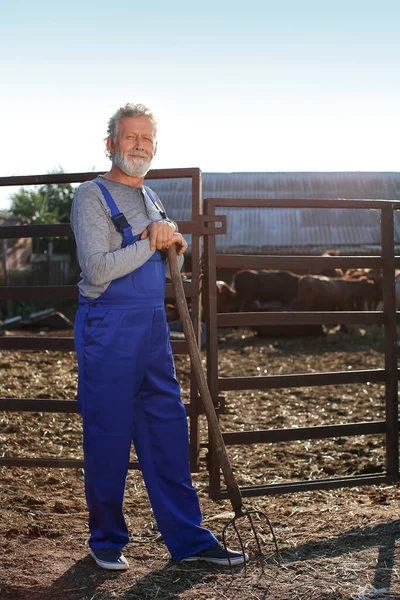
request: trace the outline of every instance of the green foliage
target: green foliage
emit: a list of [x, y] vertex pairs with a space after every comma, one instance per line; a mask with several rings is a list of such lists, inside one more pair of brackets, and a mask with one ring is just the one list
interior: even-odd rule
[[[40, 194], [48, 196], [48, 207], [49, 213], [57, 209], [59, 223], [69, 223], [72, 203], [75, 191], [75, 188], [70, 184], [46, 184], [39, 189]], [[59, 168], [52, 172], [55, 173], [63, 173], [63, 169]]]
[[[37, 189], [31, 189], [21, 188], [15, 193], [10, 196], [11, 202], [11, 206], [10, 210], [15, 216], [19, 217], [24, 224], [47, 224], [68, 223], [70, 219], [70, 213], [75, 190], [71, 184], [46, 184]], [[58, 238], [54, 240], [54, 252], [61, 254], [69, 254], [74, 257], [75, 255], [75, 243], [73, 238]], [[34, 243], [34, 252], [45, 252], [50, 238], [37, 238]], [[63, 171], [59, 166], [53, 173], [63, 173]]]
[[57, 207], [50, 210], [48, 193], [43, 193], [40, 191], [28, 190], [24, 188], [20, 188], [20, 190], [11, 196], [11, 211], [14, 215], [19, 217], [24, 224], [55, 224], [59, 222], [59, 215]]

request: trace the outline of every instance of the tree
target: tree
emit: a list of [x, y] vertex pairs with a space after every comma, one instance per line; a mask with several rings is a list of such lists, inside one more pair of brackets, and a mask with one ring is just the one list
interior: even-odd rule
[[[70, 213], [75, 190], [71, 184], [46, 184], [35, 190], [22, 188], [10, 196], [11, 202], [10, 212], [18, 217], [25, 224], [47, 224], [68, 223], [70, 219]], [[75, 244], [73, 238], [56, 238], [54, 241], [54, 252], [62, 254], [67, 253], [74, 257], [76, 253]], [[45, 252], [50, 238], [37, 238], [34, 246], [36, 252]], [[62, 167], [58, 167], [53, 173], [63, 173]]]
[[[70, 184], [44, 184], [38, 191], [43, 195], [47, 195], [48, 199], [48, 208], [50, 212], [56, 209], [58, 211], [59, 223], [69, 223], [72, 203], [75, 191], [75, 188]], [[64, 173], [63, 169], [59, 167], [51, 172], [55, 174], [60, 174]]]

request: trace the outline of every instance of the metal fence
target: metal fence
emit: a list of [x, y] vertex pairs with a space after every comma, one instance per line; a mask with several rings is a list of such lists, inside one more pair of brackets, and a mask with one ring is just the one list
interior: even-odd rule
[[[192, 235], [192, 273], [191, 282], [184, 284], [185, 293], [191, 305], [191, 313], [197, 340], [200, 347], [201, 324], [200, 319], [201, 297], [199, 293], [201, 273], [203, 236], [212, 235], [222, 220], [218, 217], [203, 216], [201, 171], [197, 169], [150, 170], [147, 178], [154, 179], [189, 178], [191, 181], [192, 209], [191, 220], [178, 222], [180, 233]], [[78, 290], [76, 285], [36, 285], [32, 286], [0, 286], [0, 301], [19, 300], [29, 301], [68, 300], [78, 300]], [[0, 350], [67, 351], [74, 351], [74, 341], [72, 337], [57, 337], [43, 336], [37, 337], [11, 336], [0, 337]], [[68, 413], [77, 413], [78, 409], [76, 400], [42, 399], [0, 398], [0, 410], [9, 411]], [[198, 470], [200, 445], [199, 438], [199, 416], [202, 410], [194, 375], [192, 372], [190, 391], [190, 402], [185, 405], [189, 419], [190, 439], [190, 458], [192, 471]], [[71, 236], [72, 232], [69, 223], [58, 225], [38, 225], [4, 226], [0, 227], [0, 239], [35, 237], [54, 237]], [[0, 178], [0, 186], [66, 183], [78, 183], [93, 179], [102, 173], [91, 172], [87, 173], [61, 174]], [[0, 466], [57, 467], [81, 467], [84, 461], [48, 458], [15, 458], [2, 456], [0, 460]], [[188, 354], [186, 341], [172, 341], [172, 349], [175, 354]], [[172, 285], [167, 283], [165, 296], [173, 296]], [[130, 468], [139, 468], [138, 463], [130, 463]]]
[[[239, 255], [217, 254], [215, 236], [205, 238], [205, 252], [207, 335], [208, 382], [211, 394], [217, 404], [220, 393], [230, 390], [264, 390], [276, 388], [345, 384], [349, 385], [365, 382], [383, 382], [385, 386], [386, 415], [385, 420], [302, 428], [259, 430], [236, 432], [225, 432], [223, 436], [226, 445], [271, 443], [372, 434], [384, 434], [386, 447], [386, 472], [365, 475], [256, 486], [241, 487], [243, 496], [252, 496], [361, 485], [366, 484], [391, 483], [399, 479], [399, 449], [397, 342], [396, 322], [400, 318], [400, 313], [396, 314], [395, 291], [395, 266], [400, 267], [400, 257], [395, 257], [394, 230], [394, 211], [400, 209], [400, 202], [380, 200], [295, 200], [271, 199], [265, 200], [217, 198], [207, 198], [205, 202], [205, 214], [215, 216], [217, 210], [220, 217], [222, 209], [280, 208], [289, 210], [293, 208], [379, 210], [381, 215], [381, 253], [377, 256], [340, 256], [336, 257]], [[248, 377], [218, 377], [218, 349], [217, 336], [219, 327], [267, 325], [340, 324], [384, 324], [385, 368], [381, 369], [339, 372]], [[286, 270], [340, 268], [375, 268], [383, 270], [383, 311], [320, 312], [247, 312], [222, 314], [217, 313], [216, 282], [217, 269], [282, 269]], [[227, 491], [221, 489], [219, 464], [210, 446], [209, 468], [210, 472], [210, 494], [213, 499], [227, 498]]]
[[[207, 328], [207, 373], [210, 390], [217, 412], [222, 412], [224, 407], [222, 392], [230, 390], [261, 389], [381, 382], [385, 384], [386, 415], [384, 420], [292, 429], [276, 429], [223, 433], [226, 445], [268, 443], [373, 434], [384, 434], [386, 449], [386, 472], [358, 476], [243, 487], [241, 491], [244, 497], [306, 490], [393, 482], [399, 479], [398, 417], [397, 323], [395, 296], [395, 268], [400, 266], [400, 257], [395, 256], [393, 211], [400, 209], [400, 202], [349, 200], [262, 200], [209, 198], [202, 203], [201, 172], [197, 169], [150, 170], [148, 179], [190, 178], [192, 186], [192, 220], [178, 222], [180, 232], [192, 235], [192, 280], [184, 285], [186, 295], [191, 304], [192, 314], [197, 340], [200, 346], [201, 282], [203, 265], [205, 288], [205, 309]], [[218, 327], [264, 325], [294, 325], [305, 324], [384, 324], [385, 369], [256, 377], [218, 377]], [[340, 256], [336, 257], [237, 255], [217, 255], [215, 235], [226, 231], [226, 216], [219, 214], [222, 208], [283, 208], [342, 209], [379, 210], [381, 215], [381, 253], [377, 256]], [[216, 275], [218, 268], [241, 269], [302, 269], [306, 267], [337, 268], [368, 267], [382, 269], [384, 310], [356, 312], [258, 312], [217, 314]], [[78, 300], [76, 285], [38, 286], [0, 286], [0, 300]], [[0, 336], [0, 350], [74, 351], [73, 338]], [[74, 413], [78, 411], [76, 400], [0, 398], [0, 410], [35, 412]], [[199, 417], [202, 411], [194, 376], [191, 376], [190, 401], [185, 407], [189, 418], [191, 467], [194, 472], [199, 466]], [[0, 239], [28, 237], [72, 236], [70, 225], [0, 226]], [[0, 178], [0, 186], [58, 183], [76, 183], [94, 179], [99, 173], [86, 173]], [[0, 466], [80, 467], [83, 461], [69, 459], [0, 457]], [[210, 494], [213, 499], [227, 498], [227, 491], [221, 488], [219, 463], [208, 443], [208, 465], [210, 477]], [[175, 354], [188, 354], [186, 341], [173, 341], [172, 346]], [[168, 283], [165, 296], [173, 297], [172, 286]], [[139, 468], [138, 463], [131, 463], [130, 468]]]

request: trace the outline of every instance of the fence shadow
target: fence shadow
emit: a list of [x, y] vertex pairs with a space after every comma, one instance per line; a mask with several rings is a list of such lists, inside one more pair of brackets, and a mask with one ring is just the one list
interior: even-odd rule
[[295, 563], [314, 559], [343, 557], [351, 552], [365, 550], [366, 548], [377, 547], [378, 551], [378, 556], [375, 569], [374, 581], [370, 583], [377, 589], [386, 588], [389, 592], [393, 573], [396, 547], [396, 541], [400, 539], [400, 519], [391, 522], [371, 527], [352, 529], [336, 538], [309, 542], [292, 549], [285, 548], [281, 549], [282, 561]]

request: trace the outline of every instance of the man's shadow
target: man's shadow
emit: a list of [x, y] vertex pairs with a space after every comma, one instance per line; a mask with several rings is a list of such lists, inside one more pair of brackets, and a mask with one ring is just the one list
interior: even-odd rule
[[[25, 589], [21, 587], [0, 585], [0, 600], [89, 600], [99, 598], [106, 600], [122, 598], [132, 600], [142, 600], [146, 598], [156, 598], [160, 600], [176, 600], [182, 593], [196, 585], [213, 574], [222, 572], [230, 576], [230, 568], [221, 569], [217, 567], [203, 563], [194, 563], [188, 566], [182, 563], [170, 561], [162, 569], [150, 572], [131, 586], [118, 580], [125, 575], [120, 572], [114, 572], [101, 569], [95, 566], [92, 557], [88, 556], [77, 562], [54, 582], [50, 587], [38, 587]], [[116, 580], [116, 595], [102, 591], [98, 591], [104, 582]], [[240, 572], [241, 568], [235, 566], [234, 573]], [[119, 595], [118, 588], [122, 588]]]

